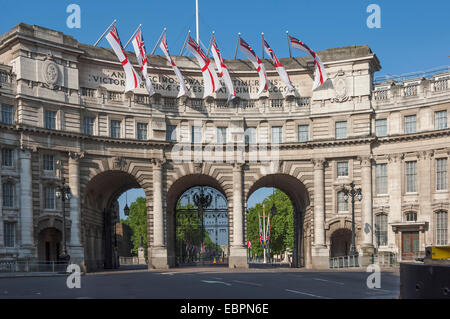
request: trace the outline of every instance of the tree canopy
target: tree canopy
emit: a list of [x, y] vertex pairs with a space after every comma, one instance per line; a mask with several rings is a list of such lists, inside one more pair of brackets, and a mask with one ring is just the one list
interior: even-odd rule
[[138, 197], [130, 206], [130, 211], [129, 215], [127, 219], [121, 220], [121, 222], [127, 225], [131, 228], [132, 232], [131, 239], [133, 244], [132, 253], [137, 255], [140, 242], [140, 235], [143, 239], [143, 246], [146, 258], [147, 256], [147, 214], [146, 199], [143, 197]]

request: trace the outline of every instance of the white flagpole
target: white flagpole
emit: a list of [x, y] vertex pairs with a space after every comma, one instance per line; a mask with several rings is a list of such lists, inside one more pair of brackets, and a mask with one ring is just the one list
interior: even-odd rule
[[198, 0], [196, 0], [196, 39], [198, 45], [199, 43], [199, 13]]
[[264, 39], [264, 32], [261, 33], [262, 37], [262, 59], [264, 59], [264, 46], [265, 48]]
[[235, 52], [234, 59], [236, 59], [238, 49], [240, 40], [240, 33], [239, 31], [238, 36], [237, 44]]
[[286, 31], [287, 38], [289, 50], [289, 54], [290, 58], [292, 58], [291, 51], [291, 43], [289, 38], [288, 31]]
[[215, 31], [212, 31], [212, 34], [208, 48], [206, 56], [209, 57], [209, 55], [213, 39], [214, 39]]
[[181, 57], [183, 53], [187, 42], [190, 35], [190, 31], [189, 29], [186, 37], [182, 48], [180, 54]]
[[133, 38], [139, 30], [141, 28], [142, 24], [139, 24], [138, 28], [137, 28], [130, 38], [127, 42], [123, 49], [125, 50], [128, 45]]
[[155, 52], [162, 38], [166, 31], [166, 28], [164, 28], [163, 31], [160, 36], [154, 48], [151, 53], [152, 56]]
[[111, 24], [100, 37], [95, 43], [93, 46], [97, 46], [97, 45], [106, 34], [110, 29], [116, 22], [117, 21], [115, 18], [114, 20]]

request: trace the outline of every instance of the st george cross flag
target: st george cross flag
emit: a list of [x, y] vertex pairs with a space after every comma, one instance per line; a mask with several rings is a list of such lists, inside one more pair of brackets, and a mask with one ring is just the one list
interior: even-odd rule
[[204, 90], [204, 94], [203, 98], [204, 98], [210, 95], [220, 88], [222, 87], [217, 75], [212, 64], [210, 60], [204, 53], [200, 46], [189, 36], [189, 39], [186, 47], [195, 57], [200, 65], [205, 86]]
[[168, 61], [171, 65], [177, 77], [180, 82], [180, 90], [177, 97], [180, 97], [186, 94], [187, 94], [187, 89], [185, 84], [184, 79], [181, 73], [173, 60], [170, 55], [169, 52], [168, 45], [167, 47], [166, 35], [164, 34], [162, 41], [161, 39], [160, 47], [161, 49], [164, 53]]
[[294, 88], [284, 67], [278, 59], [274, 52], [270, 47], [268, 43], [264, 39], [264, 46], [266, 53], [270, 56], [279, 75], [284, 84], [287, 86], [290, 92], [294, 91]]
[[270, 84], [267, 78], [266, 71], [264, 66], [262, 62], [249, 45], [241, 38], [240, 39], [240, 43], [239, 48], [241, 52], [245, 54], [255, 67], [256, 68], [259, 75], [260, 82], [260, 86], [257, 94], [260, 95], [264, 90], [268, 90], [270, 88]]
[[314, 90], [325, 83], [327, 81], [328, 77], [326, 73], [325, 69], [318, 55], [305, 44], [297, 39], [289, 35], [289, 39], [292, 46], [293, 47], [301, 50], [305, 52], [313, 58], [313, 60], [315, 67], [315, 79], [312, 90]]
[[132, 41], [132, 42], [135, 52], [141, 71], [142, 76], [145, 81], [146, 88], [149, 93], [150, 97], [151, 96], [156, 93], [155, 92], [155, 91], [152, 84], [150, 79], [147, 73], [147, 57], [146, 52], [143, 35], [142, 34], [140, 28], [136, 35]]
[[136, 88], [140, 85], [141, 81], [140, 77], [139, 77], [131, 64], [128, 59], [125, 53], [116, 28], [114, 25], [106, 36], [106, 38], [109, 43], [117, 56], [123, 67], [126, 75], [126, 84], [125, 93]]
[[228, 97], [228, 101], [229, 101], [237, 96], [236, 95], [232, 81], [229, 73], [219, 49], [216, 42], [214, 37], [213, 36], [212, 45], [212, 51], [217, 69], [218, 69], [220, 77], [224, 80], [225, 85], [227, 89]]

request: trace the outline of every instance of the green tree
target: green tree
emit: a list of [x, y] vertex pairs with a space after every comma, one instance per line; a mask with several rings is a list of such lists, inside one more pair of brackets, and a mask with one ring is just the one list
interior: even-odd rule
[[127, 225], [131, 228], [132, 232], [131, 240], [133, 244], [132, 253], [137, 255], [140, 242], [140, 235], [143, 239], [143, 246], [145, 255], [147, 258], [147, 214], [146, 199], [142, 197], [138, 197], [130, 206], [130, 212], [128, 218], [124, 220], [121, 220], [121, 222]]

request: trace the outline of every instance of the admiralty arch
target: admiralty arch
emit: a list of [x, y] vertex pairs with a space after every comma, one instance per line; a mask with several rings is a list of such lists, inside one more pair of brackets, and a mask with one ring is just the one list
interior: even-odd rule
[[[203, 100], [201, 73], [194, 58], [182, 56], [174, 58], [186, 80], [190, 97], [176, 98], [179, 84], [164, 56], [150, 55], [148, 71], [157, 93], [150, 98], [144, 87], [125, 93], [124, 71], [112, 50], [84, 44], [60, 32], [20, 23], [0, 37], [0, 100], [1, 110], [0, 139], [1, 155], [0, 260], [43, 260], [52, 252], [52, 245], [59, 245], [64, 233], [71, 261], [81, 264], [87, 271], [114, 266], [111, 238], [112, 223], [116, 216], [118, 195], [131, 188], [142, 188], [146, 196], [148, 224], [148, 268], [175, 267], [174, 214], [177, 199], [187, 190], [195, 186], [210, 186], [224, 195], [228, 204], [229, 268], [248, 268], [246, 242], [246, 203], [251, 193], [262, 187], [275, 187], [286, 193], [293, 203], [295, 224], [293, 267], [329, 268], [329, 258], [341, 254], [352, 225], [351, 203], [343, 199], [343, 188], [353, 182], [362, 192], [362, 200], [355, 202], [356, 247], [363, 265], [370, 263], [372, 256], [388, 255], [399, 261], [414, 258], [424, 253], [426, 245], [448, 245], [449, 173], [450, 131], [448, 127], [450, 69], [430, 73], [420, 73], [416, 76], [375, 81], [375, 73], [381, 69], [380, 61], [366, 44], [318, 51], [330, 79], [324, 87], [312, 92], [314, 66], [310, 57], [281, 58], [295, 87], [295, 94], [289, 95], [270, 61], [263, 60], [272, 88], [257, 97], [258, 75], [248, 60], [226, 60], [238, 97], [228, 104], [223, 90]], [[63, 177], [72, 190], [72, 198], [64, 202], [65, 220], [61, 201], [55, 198], [55, 190]], [[135, 56], [129, 51], [128, 58], [137, 67]], [[217, 132], [225, 134], [218, 141]]]

